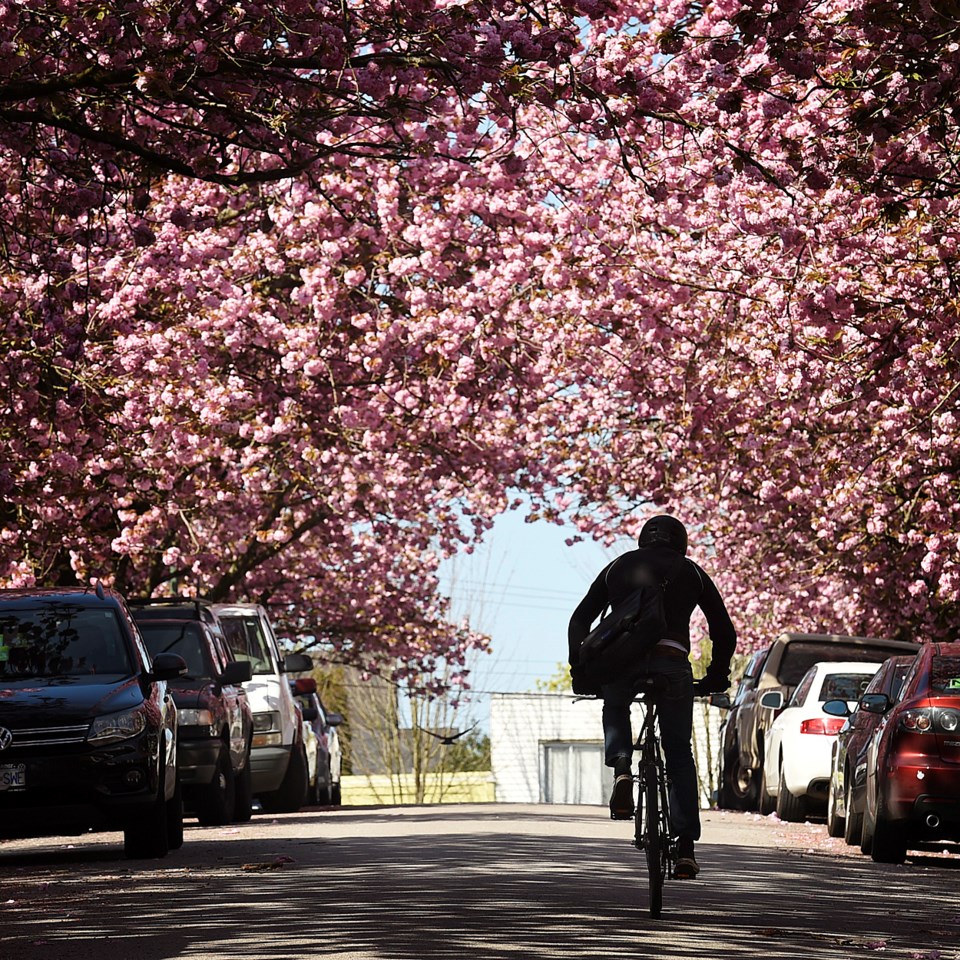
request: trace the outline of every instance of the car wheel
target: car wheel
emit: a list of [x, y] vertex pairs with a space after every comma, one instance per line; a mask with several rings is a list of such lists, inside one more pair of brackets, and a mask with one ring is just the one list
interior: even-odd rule
[[837, 811], [835, 778], [831, 777], [828, 793], [827, 812], [827, 832], [830, 837], [838, 838], [844, 835], [845, 825], [845, 818], [838, 816]]
[[235, 795], [233, 817], [233, 822], [247, 822], [251, 819], [253, 808], [252, 775], [250, 749], [248, 745], [246, 756], [246, 761], [240, 773], [235, 775]]
[[870, 854], [874, 862], [883, 863], [901, 864], [906, 860], [907, 844], [907, 838], [904, 825], [890, 822], [883, 815], [879, 810], [874, 822], [872, 843]]
[[216, 769], [212, 781], [197, 793], [197, 816], [200, 824], [206, 826], [222, 826], [230, 822], [233, 818], [235, 802], [235, 780], [230, 758], [228, 745], [223, 744], [219, 755]]
[[739, 747], [737, 743], [724, 757], [723, 777], [721, 782], [722, 792], [720, 798], [721, 805], [728, 809], [755, 810], [758, 804], [758, 779], [755, 772], [741, 765]]
[[862, 812], [855, 812], [852, 801], [851, 776], [849, 770], [844, 779], [845, 809], [846, 813], [843, 836], [846, 843], [852, 846], [861, 845], [864, 818]]
[[167, 809], [168, 805], [165, 798], [164, 775], [164, 763], [161, 757], [161, 775], [157, 798], [146, 809], [141, 816], [127, 824], [124, 829], [124, 853], [127, 858], [136, 859], [152, 859], [165, 857], [169, 851]]
[[305, 751], [302, 746], [293, 751], [286, 773], [280, 787], [275, 791], [261, 796], [261, 803], [265, 811], [273, 813], [289, 813], [296, 812], [305, 804], [308, 784], [307, 763]]
[[862, 827], [860, 844], [861, 852], [866, 855], [871, 855], [875, 829], [875, 819], [869, 808], [869, 804], [865, 802], [865, 808]]
[[184, 840], [184, 818], [182, 792], [179, 774], [177, 774], [174, 795], [166, 804], [167, 841], [169, 850], [177, 850], [182, 847]]
[[764, 765], [758, 799], [758, 812], [763, 816], [767, 816], [775, 811], [777, 799], [768, 793], [768, 787], [766, 773], [766, 765]]
[[806, 808], [806, 798], [793, 795], [786, 786], [783, 770], [781, 765], [776, 803], [776, 811], [779, 818], [786, 822], [800, 822], [805, 818]]
[[[323, 763], [318, 755], [317, 762], [317, 769], [318, 773], [315, 785], [315, 802], [319, 805], [329, 806], [332, 802], [331, 777], [329, 762]], [[321, 769], [325, 770], [325, 774], [321, 783], [320, 773]]]

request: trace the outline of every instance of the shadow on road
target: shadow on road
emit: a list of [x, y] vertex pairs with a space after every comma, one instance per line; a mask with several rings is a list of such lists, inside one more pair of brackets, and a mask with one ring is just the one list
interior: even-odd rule
[[[923, 951], [956, 949], [960, 940], [960, 912], [955, 895], [955, 862], [925, 858], [905, 867], [883, 867], [866, 860], [754, 847], [701, 845], [702, 880], [670, 883], [665, 890], [665, 916], [658, 922], [648, 918], [644, 862], [628, 841], [577, 837], [578, 815], [549, 817], [569, 823], [569, 835], [531, 834], [530, 829], [472, 834], [450, 816], [448, 831], [431, 811], [405, 816], [407, 835], [364, 836], [368, 814], [352, 835], [216, 842], [201, 830], [190, 831], [185, 849], [164, 861], [137, 864], [110, 858], [111, 850], [2, 854], [0, 868], [13, 903], [3, 904], [0, 956], [31, 960], [38, 957], [158, 960], [186, 957], [238, 960], [336, 957], [369, 960], [529, 960], [533, 958], [762, 958], [786, 960], [882, 955], [907, 958]], [[489, 831], [499, 816], [493, 808], [478, 817]], [[431, 829], [419, 829], [417, 820], [431, 821]]]

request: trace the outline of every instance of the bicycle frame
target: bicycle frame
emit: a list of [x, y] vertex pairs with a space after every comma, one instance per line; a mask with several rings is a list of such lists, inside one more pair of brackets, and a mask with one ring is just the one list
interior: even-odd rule
[[636, 805], [634, 846], [646, 853], [648, 873], [650, 916], [656, 919], [660, 917], [662, 910], [662, 891], [664, 880], [674, 878], [674, 868], [677, 858], [676, 842], [671, 837], [669, 817], [669, 787], [659, 740], [657, 707], [655, 697], [652, 691], [639, 695], [637, 700], [645, 705], [645, 714], [642, 726], [634, 746], [640, 757], [635, 781], [638, 785], [638, 801]]

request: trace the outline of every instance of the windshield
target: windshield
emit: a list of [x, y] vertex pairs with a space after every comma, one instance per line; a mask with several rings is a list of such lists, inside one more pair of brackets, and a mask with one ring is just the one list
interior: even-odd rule
[[115, 610], [108, 608], [83, 606], [59, 601], [0, 608], [0, 676], [8, 679], [89, 675], [130, 676], [133, 672], [129, 650]]
[[275, 672], [269, 653], [268, 640], [264, 633], [259, 616], [252, 614], [248, 616], [221, 616], [221, 625], [228, 644], [237, 660], [245, 660], [251, 663], [252, 674], [271, 674]]
[[213, 677], [212, 670], [205, 655], [207, 645], [201, 629], [196, 622], [164, 623], [147, 621], [138, 625], [152, 658], [162, 653], [171, 653], [181, 656], [187, 665], [188, 678]]
[[858, 701], [865, 691], [873, 675], [859, 674], [842, 674], [838, 673], [825, 675], [818, 698], [820, 702], [837, 699], [849, 701]]
[[933, 657], [931, 667], [931, 691], [936, 692], [960, 695], [960, 657]]

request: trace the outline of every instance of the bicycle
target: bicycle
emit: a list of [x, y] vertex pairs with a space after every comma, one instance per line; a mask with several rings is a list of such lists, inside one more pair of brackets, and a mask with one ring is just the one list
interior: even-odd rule
[[669, 812], [669, 785], [659, 739], [656, 694], [664, 688], [655, 677], [646, 677], [642, 682], [634, 700], [645, 707], [643, 723], [634, 745], [634, 751], [639, 753], [638, 774], [633, 781], [639, 786], [635, 811], [635, 825], [634, 846], [645, 852], [648, 878], [650, 916], [657, 920], [661, 917], [663, 886], [666, 879], [673, 879], [678, 858], [677, 841], [671, 836]]
[[[670, 826], [669, 789], [670, 785], [660, 744], [657, 708], [657, 695], [667, 687], [662, 678], [655, 676], [648, 676], [639, 681], [634, 701], [644, 706], [644, 718], [633, 748], [635, 753], [639, 753], [638, 772], [632, 779], [638, 788], [634, 819], [635, 823], [633, 846], [645, 853], [648, 878], [650, 917], [656, 919], [661, 918], [663, 901], [663, 887], [666, 880], [674, 878], [678, 857], [678, 840], [672, 836]], [[724, 694], [712, 694], [707, 697], [714, 706], [729, 707], [729, 698]]]

